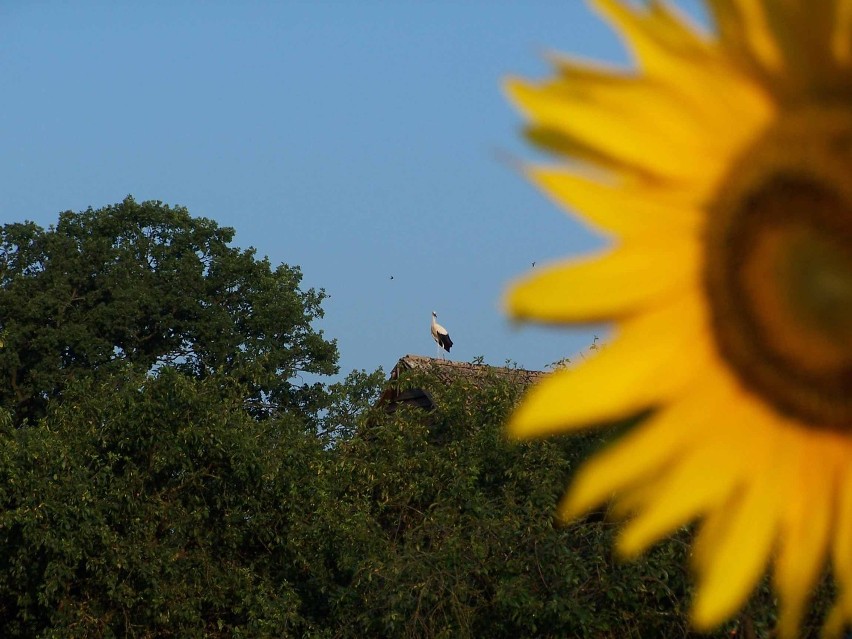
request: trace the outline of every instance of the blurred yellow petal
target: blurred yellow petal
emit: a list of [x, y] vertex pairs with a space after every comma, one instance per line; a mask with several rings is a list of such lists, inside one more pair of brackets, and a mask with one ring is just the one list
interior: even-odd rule
[[[538, 85], [518, 80], [511, 80], [506, 83], [506, 90], [518, 107], [541, 128], [559, 133], [563, 137], [592, 147], [623, 162], [644, 167], [649, 173], [683, 179], [696, 179], [708, 169], [706, 158], [712, 156], [702, 152], [697, 140], [689, 141], [678, 135], [671, 120], [661, 117], [651, 126], [637, 126], [642, 114], [625, 110], [625, 104], [592, 101], [586, 96], [564, 91], [559, 84]], [[659, 148], [665, 152], [648, 153], [648, 148]]]
[[[782, 602], [779, 619], [779, 637], [783, 639], [797, 636], [809, 597], [823, 566], [828, 553], [829, 533], [832, 520], [832, 491], [836, 478], [836, 469], [840, 462], [833, 441], [822, 438], [804, 437], [794, 429], [784, 429], [781, 436], [786, 440], [780, 448], [780, 455], [790, 457], [788, 475], [785, 482], [786, 503], [782, 511], [778, 556], [774, 576], [775, 584]], [[823, 468], [813, 468], [813, 459], [822, 459]]]
[[764, 437], [761, 448], [754, 451], [751, 461], [749, 480], [744, 487], [744, 494], [722, 509], [727, 511], [727, 521], [712, 549], [712, 561], [704, 562], [705, 569], [700, 578], [699, 588], [693, 605], [692, 618], [698, 630], [707, 631], [719, 625], [739, 608], [765, 570], [765, 565], [776, 536], [780, 504], [780, 496], [776, 486], [780, 471], [770, 461], [778, 453], [778, 438]]
[[[720, 48], [710, 46], [708, 40], [696, 36], [693, 30], [666, 10], [644, 11], [633, 9], [619, 0], [597, 0], [596, 4], [608, 19], [616, 25], [625, 36], [637, 58], [640, 68], [646, 72], [649, 79], [657, 81], [661, 78], [668, 82], [676, 83], [682, 93], [694, 106], [703, 104], [721, 114], [727, 112], [731, 134], [735, 136], [745, 128], [756, 126], [758, 118], [764, 117], [771, 106], [762, 87], [756, 85], [740, 74]], [[655, 2], [658, 9], [663, 6]]]
[[730, 512], [726, 507], [733, 502], [733, 498], [726, 503], [725, 508], [718, 508], [709, 512], [702, 520], [700, 527], [693, 543], [690, 561], [696, 573], [701, 574], [705, 572], [710, 564], [714, 561], [714, 552], [729, 523]]
[[[517, 319], [551, 322], [580, 321], [590, 322], [631, 314], [652, 302], [663, 303], [679, 294], [694, 288], [699, 276], [699, 262], [698, 243], [684, 241], [671, 244], [658, 242], [630, 245], [581, 261], [536, 269], [531, 277], [515, 285], [510, 291], [507, 301], [508, 312]], [[671, 264], [678, 264], [680, 268], [672, 269]]]
[[[693, 438], [700, 436], [713, 426], [714, 415], [706, 409], [707, 394], [700, 391], [700, 381], [686, 391], [683, 398], [677, 400], [664, 408], [590, 460], [579, 470], [566, 497], [560, 506], [560, 516], [564, 519], [572, 519], [599, 505], [613, 494], [654, 473], [671, 465]], [[725, 394], [711, 391], [712, 397], [724, 401]]]
[[833, 538], [833, 551], [834, 568], [843, 587], [852, 594], [852, 470], [850, 470], [850, 461], [847, 453], [846, 463], [839, 476], [835, 490], [837, 497], [837, 520]]
[[[743, 482], [747, 471], [750, 448], [758, 437], [722, 437], [706, 431], [696, 436], [703, 436], [703, 445], [688, 450], [676, 461], [664, 480], [657, 482], [656, 493], [652, 502], [625, 527], [618, 543], [618, 549], [625, 557], [634, 558], [646, 550], [649, 545], [710, 510], [718, 507], [727, 500], [738, 485]], [[720, 421], [736, 416], [728, 414], [730, 410], [736, 411], [737, 406], [733, 406], [724, 415], [716, 414], [704, 419]]]
[[[596, 422], [625, 418], [672, 397], [699, 374], [706, 359], [702, 312], [695, 298], [686, 297], [625, 322], [613, 342], [576, 367], [557, 371], [532, 388], [512, 416], [507, 427], [509, 435], [516, 438], [534, 437], [580, 429]], [[666, 340], [657, 339], [661, 330], [666, 330]], [[682, 357], [685, 352], [691, 353], [689, 358]]]
[[852, 608], [852, 604], [849, 600], [852, 598], [842, 593], [830, 611], [823, 628], [821, 636], [825, 639], [841, 639], [847, 626], [852, 618], [847, 611]]
[[533, 167], [527, 170], [529, 178], [560, 205], [569, 209], [582, 212], [581, 220], [587, 222], [600, 231], [631, 240], [638, 238], [652, 238], [659, 235], [696, 236], [700, 231], [702, 219], [694, 193], [688, 192], [679, 193], [672, 190], [645, 184], [620, 182], [612, 184], [557, 168]]
[[773, 78], [789, 93], [822, 92], [838, 81], [848, 83], [848, 77], [842, 77], [848, 71], [838, 67], [836, 54], [838, 43], [835, 37], [835, 25], [839, 16], [836, 0], [821, 0], [819, 11], [814, 9], [813, 3], [785, 0], [780, 2], [765, 3], [765, 13], [768, 26], [782, 56], [784, 73]]
[[551, 153], [572, 158], [572, 165], [580, 166], [585, 170], [593, 170], [603, 174], [617, 174], [643, 180], [660, 180], [659, 176], [654, 176], [646, 165], [643, 159], [631, 159], [615, 153], [610, 149], [598, 147], [553, 127], [547, 126], [533, 122], [526, 126], [524, 132], [528, 140], [538, 147]]
[[838, 4], [836, 26], [832, 39], [832, 47], [835, 55], [842, 64], [848, 67], [852, 61], [852, 1], [848, 0], [840, 0]]
[[708, 4], [719, 32], [719, 37], [730, 52], [753, 71], [778, 73], [781, 66], [781, 53], [769, 30], [765, 9], [765, 3], [761, 0], [709, 0]]
[[639, 66], [653, 76], [690, 80], [688, 71], [701, 72], [700, 62], [706, 63], [708, 58], [716, 56], [717, 52], [706, 39], [662, 7], [656, 2], [653, 10], [643, 11], [634, 9], [619, 0], [593, 0], [593, 4], [617, 29], [628, 41], [638, 60]]

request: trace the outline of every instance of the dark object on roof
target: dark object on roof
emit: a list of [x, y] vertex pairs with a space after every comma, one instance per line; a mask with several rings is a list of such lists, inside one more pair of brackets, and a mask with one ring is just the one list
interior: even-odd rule
[[428, 411], [436, 408], [433, 396], [424, 388], [403, 388], [400, 379], [406, 372], [413, 371], [430, 372], [439, 383], [449, 384], [460, 379], [466, 379], [476, 384], [482, 383], [496, 375], [525, 387], [530, 385], [545, 376], [546, 372], [507, 367], [498, 367], [482, 364], [452, 361], [409, 354], [401, 358], [391, 371], [387, 385], [378, 402], [389, 412], [393, 412], [402, 404], [413, 405]]

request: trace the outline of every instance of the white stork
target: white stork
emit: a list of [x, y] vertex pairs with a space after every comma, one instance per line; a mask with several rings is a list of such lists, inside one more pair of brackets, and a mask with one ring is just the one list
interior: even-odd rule
[[431, 334], [437, 345], [439, 354], [443, 357], [442, 349], [449, 353], [453, 343], [447, 330], [436, 321], [437, 313], [433, 311], [432, 313], [431, 328]]

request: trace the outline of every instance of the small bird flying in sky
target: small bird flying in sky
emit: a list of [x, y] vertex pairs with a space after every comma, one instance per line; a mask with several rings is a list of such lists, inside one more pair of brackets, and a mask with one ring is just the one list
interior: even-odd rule
[[442, 349], [449, 353], [453, 343], [449, 335], [447, 330], [436, 321], [437, 313], [432, 311], [431, 332], [433, 338], [438, 346], [438, 351], [442, 358], [443, 356]]

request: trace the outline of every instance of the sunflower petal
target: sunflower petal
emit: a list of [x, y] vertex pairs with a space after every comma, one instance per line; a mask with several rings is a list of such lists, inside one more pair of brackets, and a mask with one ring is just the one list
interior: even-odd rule
[[684, 391], [684, 397], [663, 409], [591, 459], [580, 469], [572, 482], [571, 488], [560, 506], [560, 517], [567, 520], [572, 519], [599, 505], [613, 494], [655, 473], [671, 464], [692, 438], [697, 437], [706, 430], [711, 418], [705, 404], [707, 395], [694, 389]]
[[704, 552], [712, 553], [712, 560], [698, 558], [701, 569], [699, 586], [693, 606], [692, 619], [697, 629], [707, 631], [715, 627], [733, 614], [744, 602], [763, 572], [777, 532], [779, 496], [777, 488], [778, 472], [772, 461], [777, 453], [778, 438], [767, 428], [760, 439], [762, 446], [755, 450], [750, 465], [751, 475], [744, 484], [742, 496], [734, 497], [728, 506], [718, 509], [727, 513], [727, 525], [714, 531], [716, 538], [712, 546], [705, 544], [701, 547]]
[[[783, 474], [789, 477], [781, 520], [781, 529], [774, 579], [782, 604], [778, 621], [779, 638], [792, 638], [797, 636], [810, 592], [823, 566], [827, 553], [833, 508], [832, 501], [832, 490], [836, 475], [835, 465], [839, 463], [833, 442], [812, 434], [805, 435], [792, 428], [785, 428], [781, 434], [786, 441], [779, 448], [779, 454], [791, 457]], [[814, 459], [821, 460], [820, 467], [813, 468]]]
[[[693, 543], [690, 562], [696, 573], [701, 574], [713, 560], [713, 553], [729, 524], [729, 514], [723, 507], [709, 511], [702, 521], [697, 535]], [[729, 504], [735, 501], [733, 496]]]
[[631, 8], [619, 0], [596, 0], [594, 3], [628, 40], [637, 57], [640, 66], [650, 80], [676, 84], [680, 93], [689, 101], [693, 108], [705, 108], [704, 116], [727, 126], [726, 135], [734, 145], [746, 142], [753, 133], [763, 125], [774, 110], [765, 88], [740, 72], [721, 48], [710, 46], [710, 41], [697, 35], [697, 31], [656, 1], [650, 11]]
[[687, 453], [657, 486], [653, 500], [623, 530], [618, 541], [618, 550], [626, 558], [634, 558], [646, 550], [651, 544], [702, 514], [724, 502], [742, 478], [743, 459], [738, 455], [733, 455], [727, 446], [710, 441], [706, 445]]
[[[673, 396], [698, 375], [708, 357], [706, 338], [703, 334], [703, 312], [698, 299], [686, 295], [651, 312], [623, 322], [615, 340], [599, 350], [596, 355], [576, 367], [555, 372], [533, 387], [512, 416], [507, 427], [509, 436], [518, 438], [533, 437], [587, 428], [596, 422], [626, 418]], [[661, 330], [666, 332], [666, 339], [659, 339]]]
[[778, 92], [820, 93], [831, 89], [833, 83], [848, 87], [848, 77], [841, 72], [839, 78], [834, 51], [837, 47], [835, 26], [838, 10], [836, 0], [823, 0], [818, 11], [807, 2], [773, 1], [763, 0], [765, 14], [772, 39], [776, 41], [783, 56], [784, 73], [775, 77]]
[[525, 127], [524, 134], [530, 143], [545, 151], [570, 160], [570, 165], [576, 165], [586, 171], [594, 170], [605, 175], [617, 174], [623, 176], [629, 176], [634, 179], [650, 181], [658, 181], [659, 177], [650, 173], [644, 164], [644, 160], [636, 162], [629, 161], [622, 157], [618, 157], [607, 151], [581, 141], [554, 128], [532, 124]]
[[699, 36], [697, 31], [658, 3], [650, 11], [633, 9], [620, 0], [592, 0], [592, 5], [625, 36], [638, 59], [640, 66], [651, 75], [671, 78], [680, 76], [687, 65], [698, 67], [697, 61], [705, 62], [714, 52], [707, 39]]
[[781, 66], [781, 56], [776, 42], [771, 36], [762, 0], [709, 0], [709, 5], [722, 45], [750, 70], [762, 75], [777, 73]]
[[700, 259], [699, 246], [697, 241], [681, 241], [672, 243], [662, 242], [628, 245], [591, 259], [536, 270], [535, 274], [515, 285], [510, 289], [506, 304], [510, 315], [518, 319], [545, 322], [587, 322], [604, 321], [634, 313], [654, 302], [662, 302], [697, 285]]
[[[748, 409], [739, 401], [741, 392], [726, 375], [711, 375], [701, 377], [699, 388], [692, 391], [695, 413], [694, 422], [682, 422], [681, 427], [690, 431], [690, 439], [695, 442], [700, 441], [702, 445], [689, 447], [677, 458], [662, 477], [656, 480], [652, 494], [642, 503], [628, 498], [621, 500], [624, 505], [633, 501], [632, 508], [637, 514], [623, 531], [619, 541], [619, 551], [627, 557], [635, 557], [657, 540], [700, 515], [710, 511], [731, 496], [733, 489], [745, 476], [753, 445], [759, 445], [760, 432], [744, 436], [739, 429], [728, 425], [737, 425], [747, 418]], [[708, 407], [725, 407], [724, 411], [708, 409]]]
[[844, 632], [852, 617], [849, 616], [846, 611], [852, 607], [847, 601], [851, 598], [842, 592], [838, 599], [834, 604], [828, 615], [823, 627], [821, 636], [825, 638], [840, 638]]
[[[509, 79], [506, 83], [506, 90], [519, 109], [539, 128], [556, 134], [569, 141], [575, 140], [578, 146], [588, 146], [622, 163], [639, 167], [653, 176], [698, 180], [706, 170], [707, 158], [719, 155], [706, 153], [700, 138], [694, 134], [688, 137], [682, 133], [689, 129], [696, 133], [701, 129], [684, 126], [675, 129], [675, 124], [684, 119], [672, 116], [650, 119], [638, 109], [627, 109], [629, 103], [595, 99], [558, 81], [540, 85], [517, 79]], [[648, 149], [658, 149], [656, 153], [649, 153]]]
[[578, 211], [578, 217], [604, 232], [623, 238], [631, 239], [675, 235], [679, 237], [697, 234], [702, 221], [702, 215], [692, 192], [679, 193], [670, 188], [663, 190], [658, 185], [621, 181], [615, 184], [610, 184], [558, 168], [544, 167], [531, 167], [527, 169], [527, 176], [561, 206]]
[[558, 71], [558, 79], [549, 86], [558, 87], [558, 93], [574, 96], [574, 101], [584, 101], [603, 109], [614, 117], [622, 118], [644, 128], [651, 127], [667, 138], [677, 136], [682, 139], [673, 141], [679, 145], [686, 145], [690, 148], [706, 150], [705, 162], [713, 158], [710, 154], [726, 155], [731, 139], [731, 124], [730, 111], [726, 112], [714, 101], [698, 100], [684, 90], [679, 78], [656, 77], [652, 78], [638, 75], [632, 72], [604, 67], [557, 54], [549, 54], [549, 58]]
[[849, 469], [849, 456], [848, 446], [844, 466], [839, 476], [835, 490], [837, 495], [837, 519], [833, 536], [833, 546], [832, 550], [834, 566], [838, 581], [843, 591], [848, 592], [852, 600], [852, 541], [852, 489], [852, 473]]
[[848, 67], [852, 62], [852, 1], [848, 0], [841, 0], [838, 4], [836, 22], [836, 27], [833, 35], [832, 44], [833, 53], [841, 64]]

